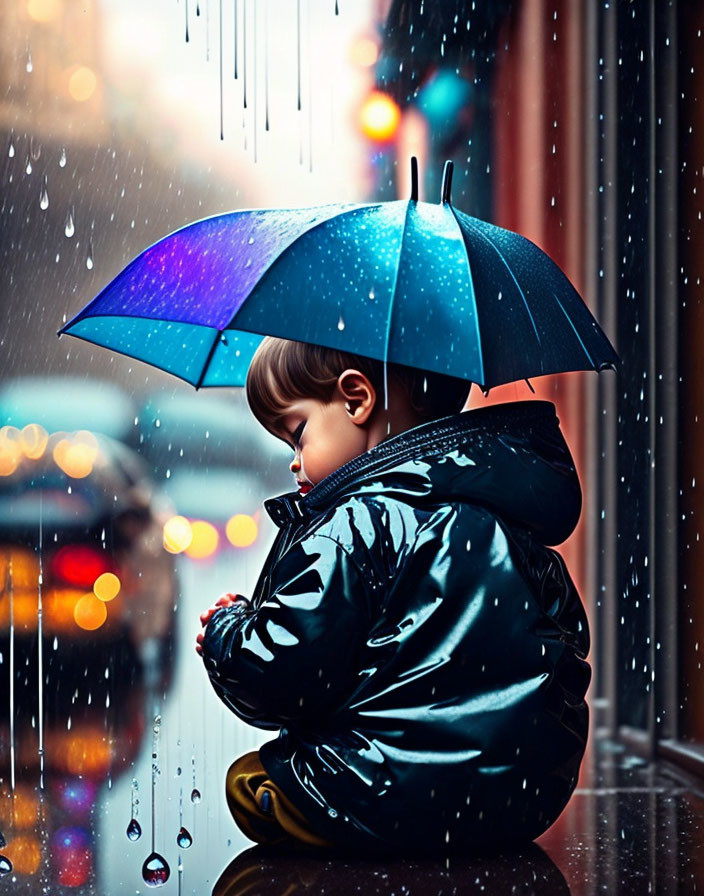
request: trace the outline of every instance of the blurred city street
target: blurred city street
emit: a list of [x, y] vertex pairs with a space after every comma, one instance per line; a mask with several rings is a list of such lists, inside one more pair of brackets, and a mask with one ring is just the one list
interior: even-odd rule
[[[160, 889], [166, 896], [334, 894], [690, 894], [704, 891], [704, 595], [704, 539], [700, 539], [704, 388], [702, 372], [704, 227], [701, 209], [704, 133], [698, 97], [704, 89], [704, 8], [678, 0], [595, 4], [585, 0], [149, 0], [3, 0], [0, 9], [0, 459], [0, 892], [9, 894], [117, 896]], [[575, 460], [584, 499], [574, 534], [557, 546], [581, 596], [591, 631], [590, 739], [576, 791], [561, 817], [535, 844], [518, 854], [476, 855], [468, 849], [436, 860], [300, 856], [253, 846], [232, 821], [225, 799], [224, 778], [231, 761], [276, 735], [241, 723], [217, 698], [194, 647], [200, 616], [224, 591], [251, 595], [276, 530], [262, 506], [267, 498], [295, 489], [290, 450], [253, 420], [241, 388], [199, 389], [139, 360], [56, 333], [146, 248], [187, 224], [234, 210], [386, 201], [411, 196], [410, 156], [420, 161], [419, 199], [438, 203], [444, 162], [453, 161], [455, 208], [526, 236], [558, 263], [620, 353], [620, 370], [544, 376], [469, 393], [468, 411], [509, 400], [552, 401]]]

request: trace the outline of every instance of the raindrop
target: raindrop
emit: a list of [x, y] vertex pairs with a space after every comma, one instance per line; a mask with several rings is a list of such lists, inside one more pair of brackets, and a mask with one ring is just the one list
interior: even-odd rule
[[73, 211], [69, 209], [66, 219], [64, 232], [66, 237], [69, 238], [73, 237], [75, 230], [75, 226], [74, 222]]
[[183, 849], [189, 848], [192, 844], [193, 840], [191, 835], [187, 829], [182, 826], [179, 831], [176, 838], [176, 842], [179, 847]]
[[343, 319], [340, 315], [337, 325], [337, 329], [341, 331], [345, 329], [345, 324]]
[[11, 130], [9, 139], [8, 148], [8, 157], [13, 158], [15, 154], [14, 137], [14, 130]]
[[11, 872], [13, 868], [11, 861], [7, 857], [0, 855], [0, 874], [7, 874]]
[[200, 803], [202, 798], [200, 792], [197, 788], [193, 788], [190, 796], [191, 802], [195, 804]]
[[28, 45], [26, 56], [26, 71], [30, 74], [33, 70], [33, 64], [30, 49]]
[[40, 208], [45, 211], [49, 205], [49, 201], [47, 185], [47, 177], [48, 176], [44, 175], [40, 195]]
[[164, 858], [156, 852], [152, 852], [150, 856], [145, 861], [142, 867], [142, 875], [143, 879], [148, 886], [155, 887], [161, 886], [165, 884], [169, 878], [170, 874], [170, 869], [168, 864]]
[[142, 834], [142, 830], [140, 825], [136, 818], [132, 818], [129, 823], [126, 830], [126, 834], [129, 840], [134, 841], [139, 840]]
[[93, 255], [93, 249], [92, 240], [89, 240], [88, 249], [86, 259], [86, 267], [88, 270], [92, 270], [94, 266]]
[[66, 166], [67, 160], [66, 150], [65, 147], [62, 147], [61, 153], [59, 161], [59, 166], [63, 168], [64, 167]]
[[34, 137], [30, 137], [30, 154], [33, 161], [38, 161], [41, 155], [41, 145], [35, 141]]
[[33, 169], [30, 156], [28, 155], [26, 159], [25, 170], [26, 174], [29, 175], [31, 174]]
[[372, 287], [369, 292], [368, 296], [370, 300], [374, 300], [375, 298], [375, 291], [373, 287]]
[[335, 0], [335, 15], [339, 15], [339, 5], [338, 0]]

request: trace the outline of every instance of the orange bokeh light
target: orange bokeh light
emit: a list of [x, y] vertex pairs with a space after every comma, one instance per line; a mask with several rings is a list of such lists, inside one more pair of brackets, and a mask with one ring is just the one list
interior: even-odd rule
[[211, 524], [202, 520], [196, 520], [191, 523], [192, 538], [190, 543], [186, 549], [186, 554], [193, 559], [201, 559], [212, 555], [217, 549], [219, 541], [219, 536], [216, 528]]
[[104, 602], [108, 602], [114, 599], [120, 591], [121, 585], [119, 578], [114, 573], [106, 572], [99, 576], [94, 583], [93, 589], [96, 596], [100, 600]]
[[36, 837], [29, 835], [20, 835], [8, 841], [2, 851], [12, 862], [14, 872], [23, 875], [32, 875], [38, 870], [41, 860], [41, 849], [40, 844]]
[[376, 142], [388, 142], [395, 136], [401, 117], [400, 108], [390, 96], [380, 91], [372, 91], [364, 102], [360, 111], [360, 124], [362, 131], [367, 138]]
[[185, 517], [178, 515], [170, 518], [165, 524], [163, 531], [163, 542], [165, 549], [171, 553], [180, 553], [186, 550], [190, 544], [193, 536], [191, 524]]
[[253, 517], [247, 514], [236, 514], [227, 522], [226, 529], [226, 534], [228, 539], [233, 546], [242, 548], [250, 546], [256, 540], [258, 533], [258, 528], [257, 523]]
[[43, 455], [48, 443], [48, 435], [45, 429], [41, 425], [34, 423], [30, 423], [23, 428], [20, 434], [20, 445], [25, 456], [31, 459], [39, 459]]
[[97, 85], [97, 79], [95, 73], [89, 68], [85, 66], [79, 66], [73, 70], [69, 77], [68, 87], [71, 97], [78, 102], [83, 102], [89, 100], [95, 92]]
[[107, 618], [107, 610], [104, 602], [100, 600], [92, 593], [88, 593], [83, 595], [75, 605], [73, 613], [76, 624], [81, 628], [88, 631], [93, 631], [101, 627], [105, 622]]

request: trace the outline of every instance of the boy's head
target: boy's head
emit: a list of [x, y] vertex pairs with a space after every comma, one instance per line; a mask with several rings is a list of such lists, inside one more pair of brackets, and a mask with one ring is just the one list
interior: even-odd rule
[[348, 461], [373, 447], [384, 439], [424, 422], [460, 412], [466, 400], [471, 384], [467, 381], [393, 364], [387, 364], [385, 391], [384, 363], [356, 355], [314, 345], [266, 336], [254, 355], [247, 375], [246, 388], [248, 402], [254, 415], [264, 427], [290, 445], [295, 453], [291, 468], [304, 492]]

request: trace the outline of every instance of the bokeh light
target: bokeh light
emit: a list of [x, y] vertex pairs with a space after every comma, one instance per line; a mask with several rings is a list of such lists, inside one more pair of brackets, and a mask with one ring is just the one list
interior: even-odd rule
[[373, 40], [367, 37], [359, 37], [351, 45], [349, 51], [349, 58], [351, 63], [364, 67], [371, 67], [377, 62], [379, 54], [379, 49], [377, 43]]
[[367, 138], [376, 142], [388, 142], [395, 136], [401, 117], [400, 108], [390, 96], [380, 91], [372, 91], [363, 104], [360, 111], [360, 124], [362, 131]]
[[38, 870], [41, 860], [41, 848], [37, 836], [29, 835], [20, 835], [8, 841], [2, 851], [12, 862], [14, 872], [23, 875], [32, 875]]
[[89, 593], [82, 596], [75, 605], [73, 613], [76, 624], [81, 628], [88, 631], [93, 631], [101, 627], [107, 619], [107, 610], [104, 602], [100, 600], [93, 593]]
[[168, 552], [176, 554], [185, 551], [190, 544], [193, 536], [191, 524], [184, 516], [176, 515], [168, 520], [164, 525], [163, 534], [163, 543], [165, 548]]
[[39, 23], [47, 23], [53, 21], [59, 17], [62, 11], [62, 4], [61, 0], [28, 0], [27, 5], [27, 11], [30, 18]]
[[80, 431], [69, 437], [63, 438], [58, 441], [53, 450], [53, 459], [62, 471], [72, 478], [84, 478], [90, 475], [98, 455], [98, 441], [92, 433], [85, 431]]
[[247, 514], [236, 514], [227, 521], [226, 528], [226, 535], [228, 539], [233, 546], [242, 548], [249, 547], [256, 540], [258, 533], [258, 528], [257, 523], [253, 517]]
[[22, 448], [20, 442], [20, 434], [18, 428], [11, 426], [3, 426], [0, 430], [0, 476], [10, 476], [15, 472], [22, 456]]
[[201, 559], [212, 555], [217, 549], [219, 541], [219, 536], [216, 528], [211, 524], [202, 520], [196, 520], [191, 523], [192, 538], [190, 543], [186, 550], [186, 554], [193, 559]]
[[95, 73], [89, 68], [85, 66], [78, 66], [69, 77], [68, 87], [71, 97], [78, 102], [84, 102], [90, 99], [95, 92], [97, 85], [97, 79]]
[[40, 424], [34, 423], [30, 423], [23, 428], [20, 434], [20, 446], [25, 456], [31, 459], [37, 459], [41, 458], [46, 449], [48, 441], [48, 435], [46, 431]]
[[120, 590], [121, 586], [120, 579], [113, 573], [107, 572], [100, 575], [95, 581], [93, 587], [94, 593], [98, 599], [104, 602], [112, 601], [116, 597]]

